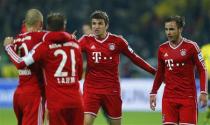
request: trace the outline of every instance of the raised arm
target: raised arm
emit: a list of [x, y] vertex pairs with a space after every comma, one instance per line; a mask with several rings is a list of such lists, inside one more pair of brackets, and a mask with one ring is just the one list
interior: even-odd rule
[[46, 55], [47, 54], [43, 54], [42, 52], [46, 52], [46, 46], [45, 48], [43, 43], [41, 46], [41, 43], [37, 44], [34, 49], [31, 50], [27, 55], [23, 57], [19, 57], [19, 56], [14, 50], [14, 45], [10, 42], [8, 42], [12, 40], [10, 39], [11, 40], [6, 39], [8, 40], [5, 39], [4, 44], [6, 52], [8, 55], [10, 59], [17, 68], [19, 69], [23, 68], [32, 64], [37, 60], [38, 60]]

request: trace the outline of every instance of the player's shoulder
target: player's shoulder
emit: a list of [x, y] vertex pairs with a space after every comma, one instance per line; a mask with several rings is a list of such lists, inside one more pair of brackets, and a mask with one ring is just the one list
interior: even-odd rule
[[69, 46], [73, 45], [71, 46], [77, 46], [74, 48], [79, 48], [77, 47], [78, 43], [76, 39], [74, 38], [76, 37], [71, 36], [73, 35], [66, 32], [48, 32], [44, 35], [43, 39], [44, 43], [49, 44], [63, 44], [63, 46]]
[[199, 51], [199, 47], [197, 43], [196, 42], [186, 38], [183, 38], [183, 43], [187, 45], [185, 46], [190, 46], [188, 47], [193, 48], [197, 50], [198, 51]]
[[159, 48], [165, 48], [169, 46], [169, 41], [167, 41], [163, 42], [163, 43], [159, 45]]
[[20, 43], [25, 41], [26, 40], [30, 40], [31, 38], [30, 34], [29, 36], [30, 32], [25, 32], [23, 33], [17, 34], [14, 40], [14, 43]]
[[87, 35], [82, 35], [78, 40], [79, 44], [82, 45], [86, 45], [86, 44], [91, 42], [94, 41], [95, 41], [95, 37], [94, 34], [91, 34]]
[[114, 33], [109, 33], [109, 39], [110, 39], [116, 42], [121, 43], [121, 42], [127, 44], [128, 44], [127, 40], [121, 35], [113, 34]]
[[38, 31], [34, 32], [31, 32], [27, 34], [33, 37], [40, 37], [40, 38], [44, 36], [45, 35], [47, 31]]
[[94, 38], [94, 34], [91, 34], [87, 35], [86, 34], [82, 35], [79, 39], [79, 41], [86, 39], [90, 39]]
[[114, 34], [109, 32], [108, 34], [110, 38], [120, 39], [124, 39], [122, 35], [120, 35]]

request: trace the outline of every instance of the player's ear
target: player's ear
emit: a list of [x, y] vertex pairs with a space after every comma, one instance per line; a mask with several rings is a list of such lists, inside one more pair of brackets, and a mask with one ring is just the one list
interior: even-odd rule
[[106, 30], [108, 30], [109, 26], [109, 24], [106, 25]]
[[184, 28], [179, 28], [179, 32], [182, 33], [183, 29]]

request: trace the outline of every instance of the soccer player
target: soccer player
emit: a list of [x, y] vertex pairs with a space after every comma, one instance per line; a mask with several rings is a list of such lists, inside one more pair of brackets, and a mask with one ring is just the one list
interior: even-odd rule
[[[202, 54], [204, 59], [207, 70], [208, 76], [208, 95], [210, 92], [210, 51], [209, 53], [210, 47], [210, 43], [203, 45], [201, 49]], [[210, 95], [208, 99], [209, 99], [209, 100], [207, 112], [206, 118], [204, 122], [205, 122], [205, 125], [210, 122]]]
[[165, 87], [162, 102], [162, 114], [163, 124], [168, 125], [197, 125], [197, 114], [198, 114], [196, 89], [195, 80], [195, 66], [199, 72], [200, 84], [200, 96], [199, 100], [204, 108], [207, 104], [207, 76], [203, 58], [197, 43], [183, 37], [182, 36], [182, 32], [185, 22], [183, 17], [177, 16], [169, 16], [165, 21], [165, 31], [168, 41], [167, 41], [159, 46], [158, 55], [158, 67], [153, 86], [151, 91], [150, 100], [150, 106], [152, 110], [155, 110], [156, 104], [156, 95], [159, 88], [162, 82], [164, 81]]
[[[18, 125], [36, 125], [41, 124], [43, 123], [44, 109], [44, 84], [42, 79], [41, 68], [41, 67], [36, 64], [30, 65], [32, 66], [22, 68], [18, 68], [19, 76], [19, 84], [15, 91], [13, 101], [13, 106], [15, 114], [17, 119]], [[15, 39], [13, 44], [15, 52], [19, 53], [19, 56], [23, 57], [23, 56], [27, 55], [30, 50], [38, 43], [42, 41], [42, 38], [45, 33], [46, 32], [41, 32], [42, 28], [43, 20], [43, 16], [41, 12], [39, 10], [35, 9], [31, 9], [29, 10], [28, 10], [25, 17], [24, 28], [26, 33], [24, 33], [17, 35], [16, 39]], [[9, 54], [13, 55], [13, 52]], [[7, 39], [4, 40], [8, 40], [8, 37]]]
[[121, 125], [122, 104], [118, 71], [118, 67], [120, 59], [120, 54], [123, 54], [132, 60], [136, 65], [153, 74], [155, 74], [156, 70], [136, 54], [134, 52], [128, 45], [127, 41], [121, 36], [116, 35], [106, 31], [109, 26], [109, 20], [108, 16], [106, 12], [100, 11], [95, 11], [90, 16], [91, 20], [91, 24], [93, 35], [85, 35], [80, 38], [79, 42], [83, 52], [87, 55], [87, 67], [84, 85], [84, 92], [83, 99], [84, 97], [85, 115], [85, 125], [92, 125], [100, 107], [102, 107], [108, 116], [110, 120], [110, 125]]
[[66, 32], [64, 32], [66, 25], [66, 17], [59, 13], [53, 13], [47, 16], [47, 29], [52, 32], [46, 33], [41, 44], [37, 45], [37, 47], [31, 51], [28, 55], [21, 58], [16, 55], [13, 50], [11, 44], [5, 43], [6, 47], [5, 47], [8, 54], [17, 67], [23, 67], [31, 65], [35, 62], [39, 62], [43, 69], [44, 78], [46, 86], [45, 89], [46, 92], [47, 108], [49, 112], [49, 125], [83, 125], [84, 113], [83, 109], [83, 105], [81, 93], [79, 87], [79, 80], [81, 79], [82, 71], [82, 57], [80, 48], [77, 41], [69, 34]]

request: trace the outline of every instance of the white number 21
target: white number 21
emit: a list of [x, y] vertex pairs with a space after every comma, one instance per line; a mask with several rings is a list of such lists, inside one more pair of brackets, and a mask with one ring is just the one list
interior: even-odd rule
[[[60, 49], [59, 49], [54, 52], [54, 56], [62, 55], [62, 59], [54, 75], [56, 77], [64, 77], [68, 76], [68, 72], [66, 72], [62, 71], [66, 63], [67, 59], [67, 55], [65, 51]], [[75, 57], [75, 53], [73, 49], [70, 50], [71, 65], [72, 73], [71, 71], [71, 76], [75, 76], [75, 68], [76, 64]]]

